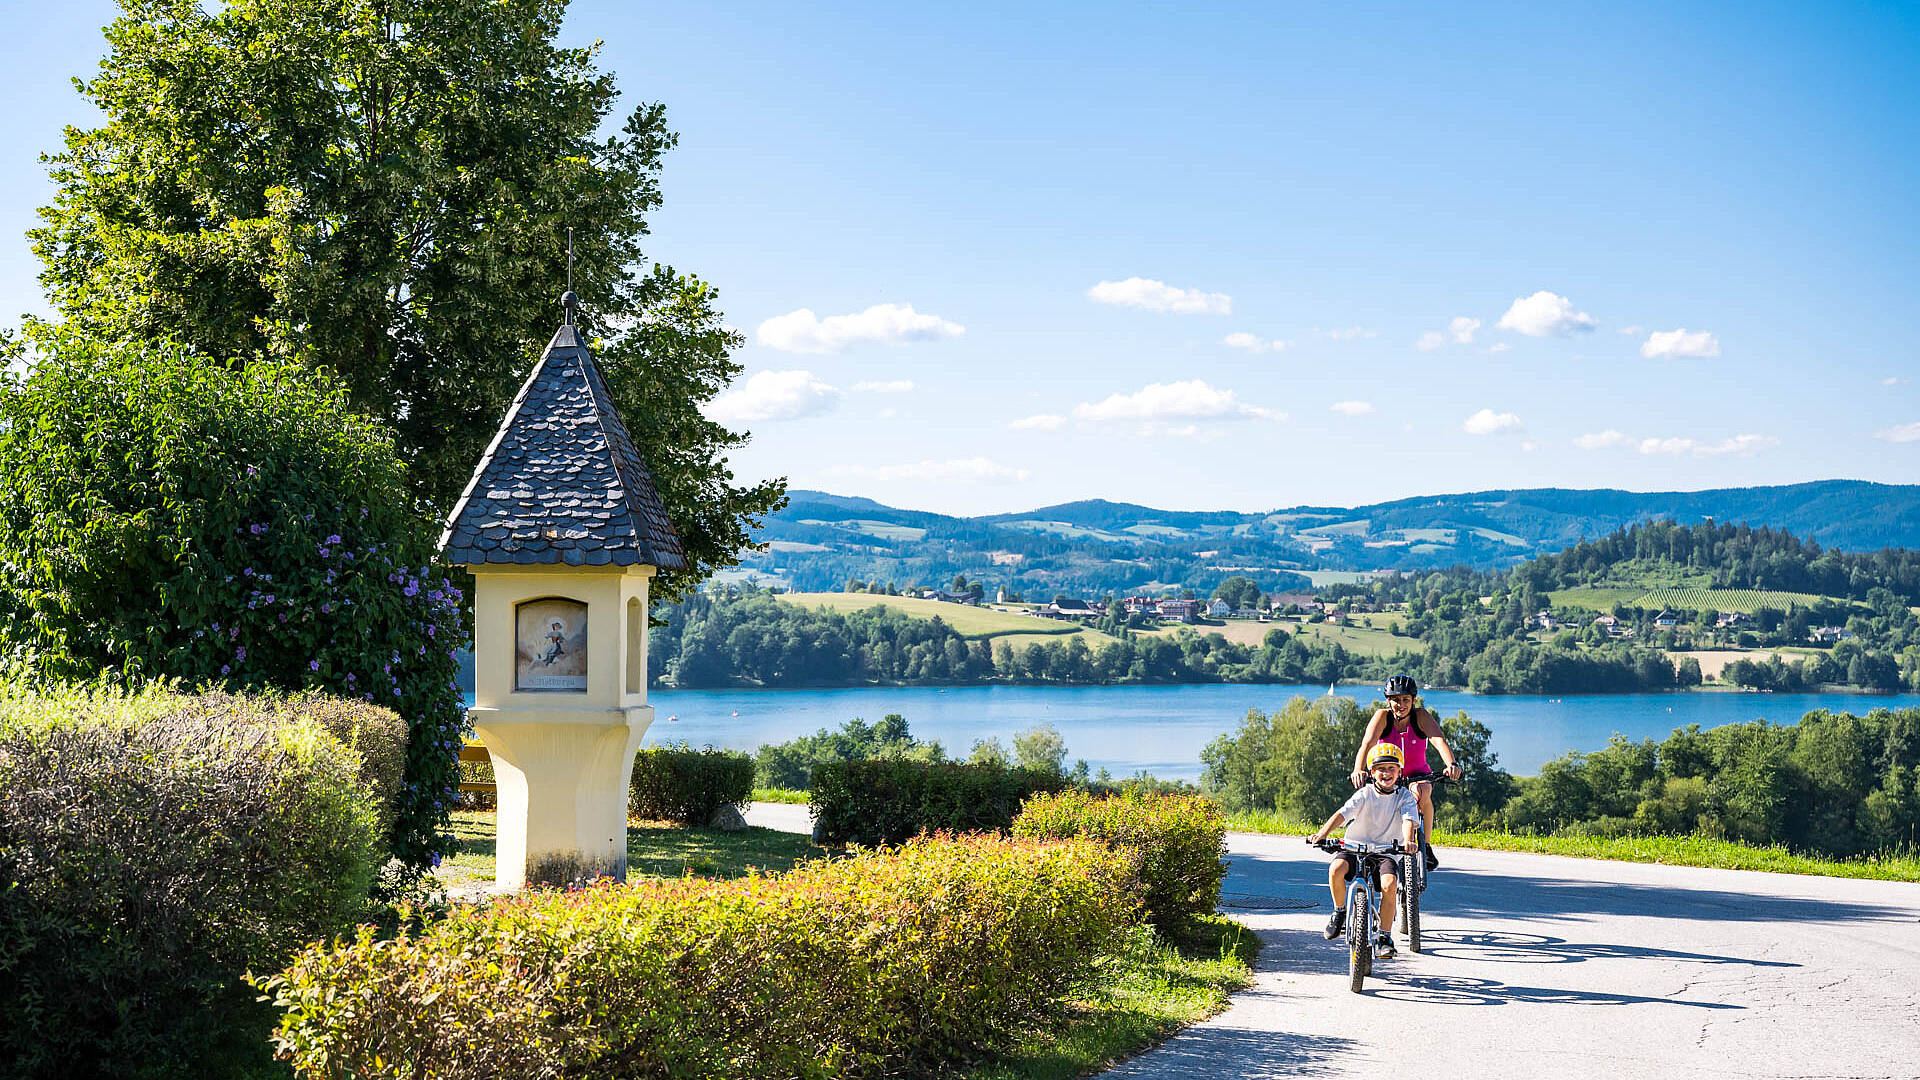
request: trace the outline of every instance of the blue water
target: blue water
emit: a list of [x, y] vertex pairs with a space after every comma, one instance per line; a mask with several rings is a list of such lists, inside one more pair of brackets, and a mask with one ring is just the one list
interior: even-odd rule
[[[951, 754], [965, 756], [976, 740], [996, 736], [1009, 745], [1013, 735], [1042, 722], [1051, 723], [1066, 739], [1069, 763], [1078, 757], [1122, 777], [1143, 769], [1166, 778], [1198, 778], [1201, 749], [1217, 735], [1235, 729], [1250, 707], [1273, 712], [1295, 695], [1323, 696], [1325, 686], [1194, 685], [1190, 686], [881, 688], [814, 690], [651, 691], [655, 717], [644, 744], [678, 741], [749, 751], [860, 717], [872, 722], [891, 712], [903, 714], [916, 738], [940, 740]], [[1527, 775], [1565, 751], [1598, 749], [1616, 732], [1634, 739], [1663, 739], [1673, 728], [1695, 723], [1704, 728], [1762, 718], [1789, 725], [1814, 708], [1861, 713], [1880, 707], [1920, 707], [1920, 694], [1876, 695], [1707, 692], [1551, 697], [1478, 695], [1429, 690], [1422, 698], [1445, 717], [1464, 710], [1492, 730], [1492, 748], [1508, 771]], [[1378, 699], [1368, 687], [1341, 687], [1335, 692], [1365, 702]]]

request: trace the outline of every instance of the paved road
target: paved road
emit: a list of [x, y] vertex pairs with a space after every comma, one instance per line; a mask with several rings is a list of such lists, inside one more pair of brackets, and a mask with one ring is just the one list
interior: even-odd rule
[[1428, 950], [1379, 962], [1363, 996], [1348, 991], [1345, 949], [1320, 937], [1331, 906], [1324, 884], [1326, 858], [1294, 838], [1231, 833], [1227, 895], [1317, 902], [1312, 911], [1234, 909], [1265, 941], [1254, 988], [1237, 995], [1228, 1011], [1104, 1075], [1119, 1080], [1208, 1077], [1382, 1077], [1385, 1069], [1424, 1056], [1423, 1076], [1494, 1078], [1790, 1077], [1920, 1077], [1920, 885], [1620, 863], [1512, 853], [1446, 850], [1422, 911]]
[[[1104, 1075], [1115, 1080], [1189, 1080], [1193, 1078], [1384, 1077], [1393, 1068], [1421, 1058], [1420, 1076], [1636, 1080], [1651, 1078], [1920, 1078], [1920, 884], [1834, 879], [1449, 849], [1422, 908], [1427, 951], [1379, 962], [1363, 996], [1349, 993], [1344, 945], [1320, 936], [1329, 908], [1324, 857], [1295, 838], [1232, 833], [1226, 897], [1265, 900], [1267, 907], [1229, 907], [1266, 942], [1252, 988], [1236, 996], [1229, 1010]], [[806, 807], [754, 804], [746, 816], [755, 825], [806, 832]], [[1314, 907], [1276, 911], [1274, 901]]]

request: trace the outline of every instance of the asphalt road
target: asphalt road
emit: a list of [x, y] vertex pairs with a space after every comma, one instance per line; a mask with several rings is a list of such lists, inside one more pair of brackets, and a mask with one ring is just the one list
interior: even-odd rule
[[[1588, 860], [1528, 854], [1445, 849], [1422, 908], [1426, 952], [1413, 956], [1399, 936], [1400, 958], [1377, 963], [1362, 995], [1349, 992], [1345, 944], [1320, 935], [1332, 903], [1325, 886], [1326, 857], [1295, 838], [1232, 832], [1226, 910], [1256, 930], [1265, 943], [1252, 988], [1235, 996], [1228, 1010], [1103, 1075], [1114, 1080], [1388, 1076], [1637, 1080], [1650, 1077], [1920, 1078], [1920, 885]], [[746, 815], [756, 825], [804, 832], [806, 807], [755, 804]]]
[[[1231, 870], [1223, 893], [1262, 907], [1228, 907], [1266, 942], [1253, 987], [1235, 997], [1229, 1010], [1105, 1074], [1113, 1078], [1274, 1077], [1381, 1077], [1393, 1071], [1437, 1077], [1598, 1077], [1615, 1080], [1649, 1077], [1920, 1078], [1920, 885], [1626, 863], [1446, 848], [1423, 905], [1425, 953], [1410, 955], [1399, 937], [1400, 959], [1377, 962], [1361, 996], [1349, 992], [1345, 946], [1320, 936], [1332, 903], [1325, 887], [1325, 857], [1294, 838], [1235, 833], [1229, 835]], [[1274, 902], [1308, 902], [1312, 910], [1275, 910]]]

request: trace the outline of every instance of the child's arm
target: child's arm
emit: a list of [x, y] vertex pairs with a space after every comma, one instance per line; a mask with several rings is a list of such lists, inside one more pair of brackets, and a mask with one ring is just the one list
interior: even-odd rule
[[1308, 842], [1316, 844], [1324, 840], [1334, 829], [1338, 828], [1344, 824], [1345, 819], [1340, 812], [1334, 812], [1320, 829], [1309, 838]]

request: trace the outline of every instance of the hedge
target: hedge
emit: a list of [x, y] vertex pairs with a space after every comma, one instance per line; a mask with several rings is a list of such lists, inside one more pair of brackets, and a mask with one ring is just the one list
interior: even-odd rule
[[1038, 794], [1026, 801], [1012, 825], [1013, 836], [1036, 839], [1086, 838], [1137, 851], [1148, 917], [1162, 932], [1171, 932], [1193, 915], [1210, 914], [1216, 909], [1225, 872], [1225, 824], [1217, 805], [1200, 796], [1130, 792], [1100, 798], [1078, 789], [1052, 794]]
[[[77, 1075], [223, 1076], [266, 1064], [269, 1017], [239, 977], [249, 969], [272, 970], [310, 939], [335, 934], [366, 914], [376, 861], [383, 861], [379, 809], [369, 795], [362, 756], [348, 749], [295, 703], [102, 693], [36, 694], [0, 685], [0, 988], [7, 1021], [0, 1025], [0, 1076], [64, 1078]], [[376, 741], [406, 737], [396, 717], [378, 737], [381, 721], [307, 701], [306, 706]], [[401, 749], [381, 768], [396, 778]]]
[[464, 1080], [502, 1076], [739, 1078], [933, 1074], [1010, 1045], [1022, 1030], [1059, 1007], [1062, 998], [1136, 920], [1138, 887], [1128, 855], [1091, 842], [1040, 843], [983, 836], [918, 838], [898, 848], [809, 864], [783, 875], [720, 882], [687, 877], [563, 893], [536, 891], [485, 908], [462, 909], [418, 934], [382, 942], [369, 928], [353, 940], [306, 948], [283, 974], [258, 981], [283, 1013], [275, 1040], [301, 1078]]
[[896, 759], [820, 763], [813, 769], [810, 799], [817, 840], [823, 843], [895, 844], [926, 831], [1008, 831], [1023, 800], [1037, 792], [1061, 790], [1067, 781], [1055, 774], [991, 764], [937, 764]]
[[642, 749], [636, 756], [630, 780], [629, 813], [633, 816], [697, 826], [706, 826], [723, 806], [743, 804], [751, 798], [755, 772], [754, 760], [745, 754], [708, 748], [698, 750], [679, 744]]

